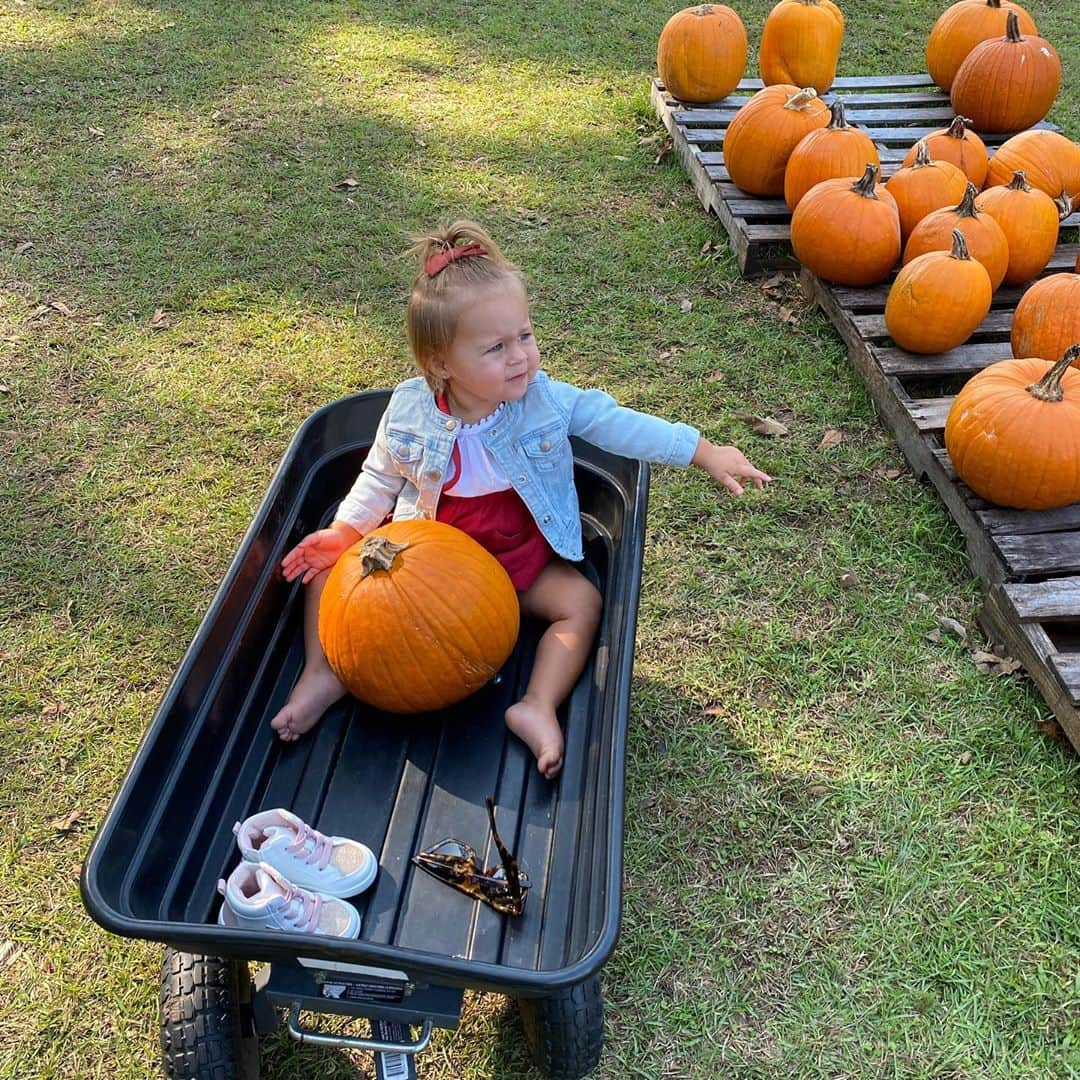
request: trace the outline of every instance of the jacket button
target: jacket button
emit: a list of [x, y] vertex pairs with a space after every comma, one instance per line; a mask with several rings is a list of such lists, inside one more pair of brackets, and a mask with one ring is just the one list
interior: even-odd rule
[[545, 440], [540, 443], [539, 449], [546, 452], [550, 449], [551, 445], [549, 441]]
[[550, 519], [550, 515], [545, 515], [542, 519], [542, 523], [546, 524], [550, 522], [551, 518]]
[[427, 476], [429, 480], [434, 481], [438, 481], [441, 475], [439, 471], [433, 469], [428, 472]]
[[518, 476], [518, 482], [520, 483], [524, 483], [527, 481], [527, 477], [523, 474]]
[[445, 428], [450, 431], [452, 431], [456, 428], [457, 424], [456, 420], [450, 419], [445, 422]]

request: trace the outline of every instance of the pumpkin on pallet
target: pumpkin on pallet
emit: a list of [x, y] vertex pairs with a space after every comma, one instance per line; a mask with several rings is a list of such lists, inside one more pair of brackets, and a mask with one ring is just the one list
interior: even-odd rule
[[806, 134], [829, 123], [830, 112], [811, 86], [801, 89], [795, 85], [777, 84], [758, 91], [740, 108], [726, 130], [722, 146], [725, 166], [733, 183], [743, 191], [753, 195], [779, 197], [783, 195], [785, 171], [790, 154]]
[[[1072, 201], [1080, 200], [1080, 146], [1061, 133], [1042, 129], [1023, 131], [1005, 141], [991, 159], [986, 182], [987, 187], [1009, 184], [1017, 171], [1023, 171], [1029, 184], [1057, 200], [1064, 192]], [[1063, 217], [1071, 211], [1063, 206]]]
[[832, 85], [835, 78], [844, 31], [844, 16], [833, 0], [781, 0], [771, 10], [764, 24], [759, 51], [759, 65], [762, 78], [766, 86], [781, 83], [814, 88], [818, 94], [824, 94]]
[[[1059, 236], [1060, 205], [1043, 191], [1030, 187], [1023, 171], [1017, 171], [1009, 185], [988, 188], [975, 198], [975, 207], [996, 221], [1007, 239], [1008, 261], [1003, 281], [1005, 285], [1014, 286], [1027, 282], [1043, 271], [1054, 254]], [[1024, 355], [1036, 355], [1025, 349]]]
[[1056, 99], [1061, 79], [1061, 62], [1056, 50], [1047, 40], [1034, 34], [1021, 34], [1017, 13], [1010, 11], [1007, 16], [1005, 36], [984, 41], [973, 48], [956, 73], [950, 92], [952, 106], [957, 113], [969, 117], [978, 130], [986, 132], [1013, 132], [1029, 128], [1044, 118]]
[[943, 353], [966, 342], [989, 312], [993, 293], [989, 276], [982, 264], [970, 257], [963, 233], [954, 229], [952, 247], [949, 252], [934, 251], [918, 256], [900, 270], [889, 291], [884, 314], [887, 330], [897, 345], [911, 352], [923, 354]]
[[905, 246], [903, 260], [905, 265], [929, 251], [950, 251], [953, 243], [952, 230], [958, 230], [963, 234], [970, 256], [984, 266], [990, 278], [992, 288], [995, 292], [1005, 277], [1009, 264], [1009, 244], [1003, 229], [991, 215], [980, 212], [976, 205], [977, 188], [969, 182], [963, 200], [956, 206], [935, 210], [922, 219], [914, 229]]
[[[931, 160], [950, 162], [962, 170], [972, 184], [981, 190], [986, 181], [989, 165], [989, 157], [985, 144], [978, 134], [970, 128], [970, 119], [957, 115], [948, 127], [937, 130], [924, 137]], [[902, 161], [902, 167], [909, 167], [914, 163], [918, 147], [915, 143]]]
[[979, 496], [1001, 506], [1025, 510], [1051, 510], [1080, 500], [1080, 373], [1072, 365], [1080, 359], [1080, 344], [1075, 344], [1054, 363], [1033, 357], [1005, 359], [980, 371], [963, 387], [951, 406], [944, 433], [946, 447], [958, 476]]
[[662, 30], [658, 42], [657, 63], [660, 76], [667, 90], [678, 100], [693, 103], [705, 103], [720, 100], [732, 92], [742, 77], [746, 65], [748, 46], [746, 29], [739, 15], [730, 7], [720, 4], [704, 4], [683, 9], [671, 16]]
[[931, 160], [926, 140], [919, 140], [915, 148], [915, 156], [911, 165], [898, 169], [885, 184], [896, 201], [899, 210], [903, 244], [905, 244], [917, 224], [928, 214], [935, 210], [959, 204], [964, 194], [968, 181], [963, 171], [951, 162]]
[[1057, 359], [1070, 345], [1080, 340], [1080, 256], [1073, 272], [1052, 274], [1032, 284], [1020, 299], [1014, 315], [1011, 331], [1011, 345], [1014, 356], [1037, 357], [1047, 360]]
[[788, 160], [784, 177], [784, 197], [789, 209], [794, 210], [803, 196], [816, 184], [824, 180], [847, 177], [856, 178], [863, 173], [868, 163], [880, 168], [879, 154], [871, 138], [863, 131], [847, 121], [843, 101], [838, 99], [830, 106], [831, 120], [826, 127], [813, 130], [803, 137], [793, 150]]
[[791, 242], [795, 255], [809, 270], [828, 281], [858, 287], [878, 283], [887, 277], [900, 256], [900, 226], [896, 203], [883, 184], [878, 183], [878, 167], [869, 162], [861, 179], [841, 178], [826, 180], [815, 185], [798, 203], [791, 220]]
[[1036, 23], [1024, 8], [1007, 0], [959, 0], [944, 11], [930, 32], [926, 47], [927, 69], [934, 83], [946, 91], [950, 90], [957, 71], [974, 47], [985, 40], [999, 37], [1005, 33], [1007, 16], [1010, 11], [1016, 13], [1021, 33], [1038, 34]]
[[343, 553], [329, 574], [321, 598], [318, 623], [319, 640], [332, 670], [353, 696], [388, 712], [411, 713], [441, 709], [460, 701], [489, 681], [502, 667], [514, 647], [519, 627], [519, 600], [508, 575], [496, 559], [471, 537], [450, 525], [432, 520], [395, 521], [374, 530]]

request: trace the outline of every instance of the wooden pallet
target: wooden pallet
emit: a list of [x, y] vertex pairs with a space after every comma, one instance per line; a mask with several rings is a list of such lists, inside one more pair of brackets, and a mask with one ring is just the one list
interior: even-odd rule
[[[1013, 314], [1024, 289], [1001, 288], [995, 295], [990, 313], [967, 344], [941, 355], [920, 356], [895, 347], [887, 335], [883, 313], [890, 283], [859, 289], [831, 285], [803, 269], [802, 288], [828, 315], [848, 347], [849, 359], [866, 384], [881, 419], [890, 430], [915, 474], [932, 482], [964, 536], [971, 565], [987, 592], [981, 621], [990, 638], [1023, 663], [1075, 746], [1080, 750], [1080, 534], [1080, 502], [1054, 511], [1037, 512], [1003, 509], [983, 501], [956, 477], [943, 442], [943, 429], [956, 391], [974, 373], [1011, 354], [1009, 339]], [[1060, 243], [1046, 273], [1072, 270], [1080, 253], [1073, 226], [1080, 225], [1080, 213], [1066, 219], [1066, 242]]]
[[[659, 78], [653, 80], [651, 98], [656, 112], [671, 135], [675, 149], [704, 207], [717, 215], [724, 228], [742, 274], [746, 277], [778, 269], [799, 269], [790, 247], [790, 214], [783, 199], [766, 199], [747, 195], [731, 183], [723, 160], [722, 143], [726, 128], [738, 110], [763, 84], [760, 79], [743, 79], [734, 93], [721, 101], [704, 105], [686, 105], [669, 96]], [[948, 95], [935, 86], [927, 74], [838, 78], [824, 100], [843, 99], [849, 120], [863, 127], [877, 145], [885, 178], [898, 169], [906, 153], [918, 139], [948, 125], [954, 116]], [[983, 138], [991, 152], [1006, 139], [1007, 135], [988, 135]], [[1055, 126], [1044, 122], [1036, 126], [1056, 130]]]

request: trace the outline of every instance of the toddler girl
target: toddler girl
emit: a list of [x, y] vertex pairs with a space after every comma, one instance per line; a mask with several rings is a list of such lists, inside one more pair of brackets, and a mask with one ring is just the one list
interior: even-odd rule
[[609, 395], [551, 380], [542, 370], [522, 276], [479, 225], [461, 220], [445, 230], [422, 238], [413, 249], [420, 262], [407, 308], [407, 335], [421, 375], [403, 382], [394, 391], [359, 476], [330, 526], [306, 536], [282, 561], [284, 576], [309, 584], [305, 608], [306, 666], [288, 700], [270, 723], [283, 740], [297, 739], [346, 691], [330, 669], [317, 639], [318, 602], [328, 571], [343, 552], [392, 513], [394, 519], [433, 518], [459, 527], [492, 553], [506, 569], [519, 595], [522, 614], [546, 621], [525, 695], [505, 712], [506, 725], [533, 751], [539, 771], [550, 780], [561, 770], [564, 742], [556, 712], [584, 668], [601, 615], [601, 595], [573, 564], [584, 557], [569, 435], [576, 435], [616, 454], [677, 466], [698, 465], [737, 496], [743, 479], [760, 488], [771, 478], [753, 466], [737, 448], [715, 446], [693, 428], [621, 407]]

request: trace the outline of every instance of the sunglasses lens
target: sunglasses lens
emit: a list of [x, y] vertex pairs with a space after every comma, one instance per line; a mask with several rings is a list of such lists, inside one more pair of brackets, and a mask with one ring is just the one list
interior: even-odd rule
[[444, 858], [470, 860], [475, 863], [477, 859], [476, 851], [470, 846], [452, 838], [441, 840], [425, 853]]

